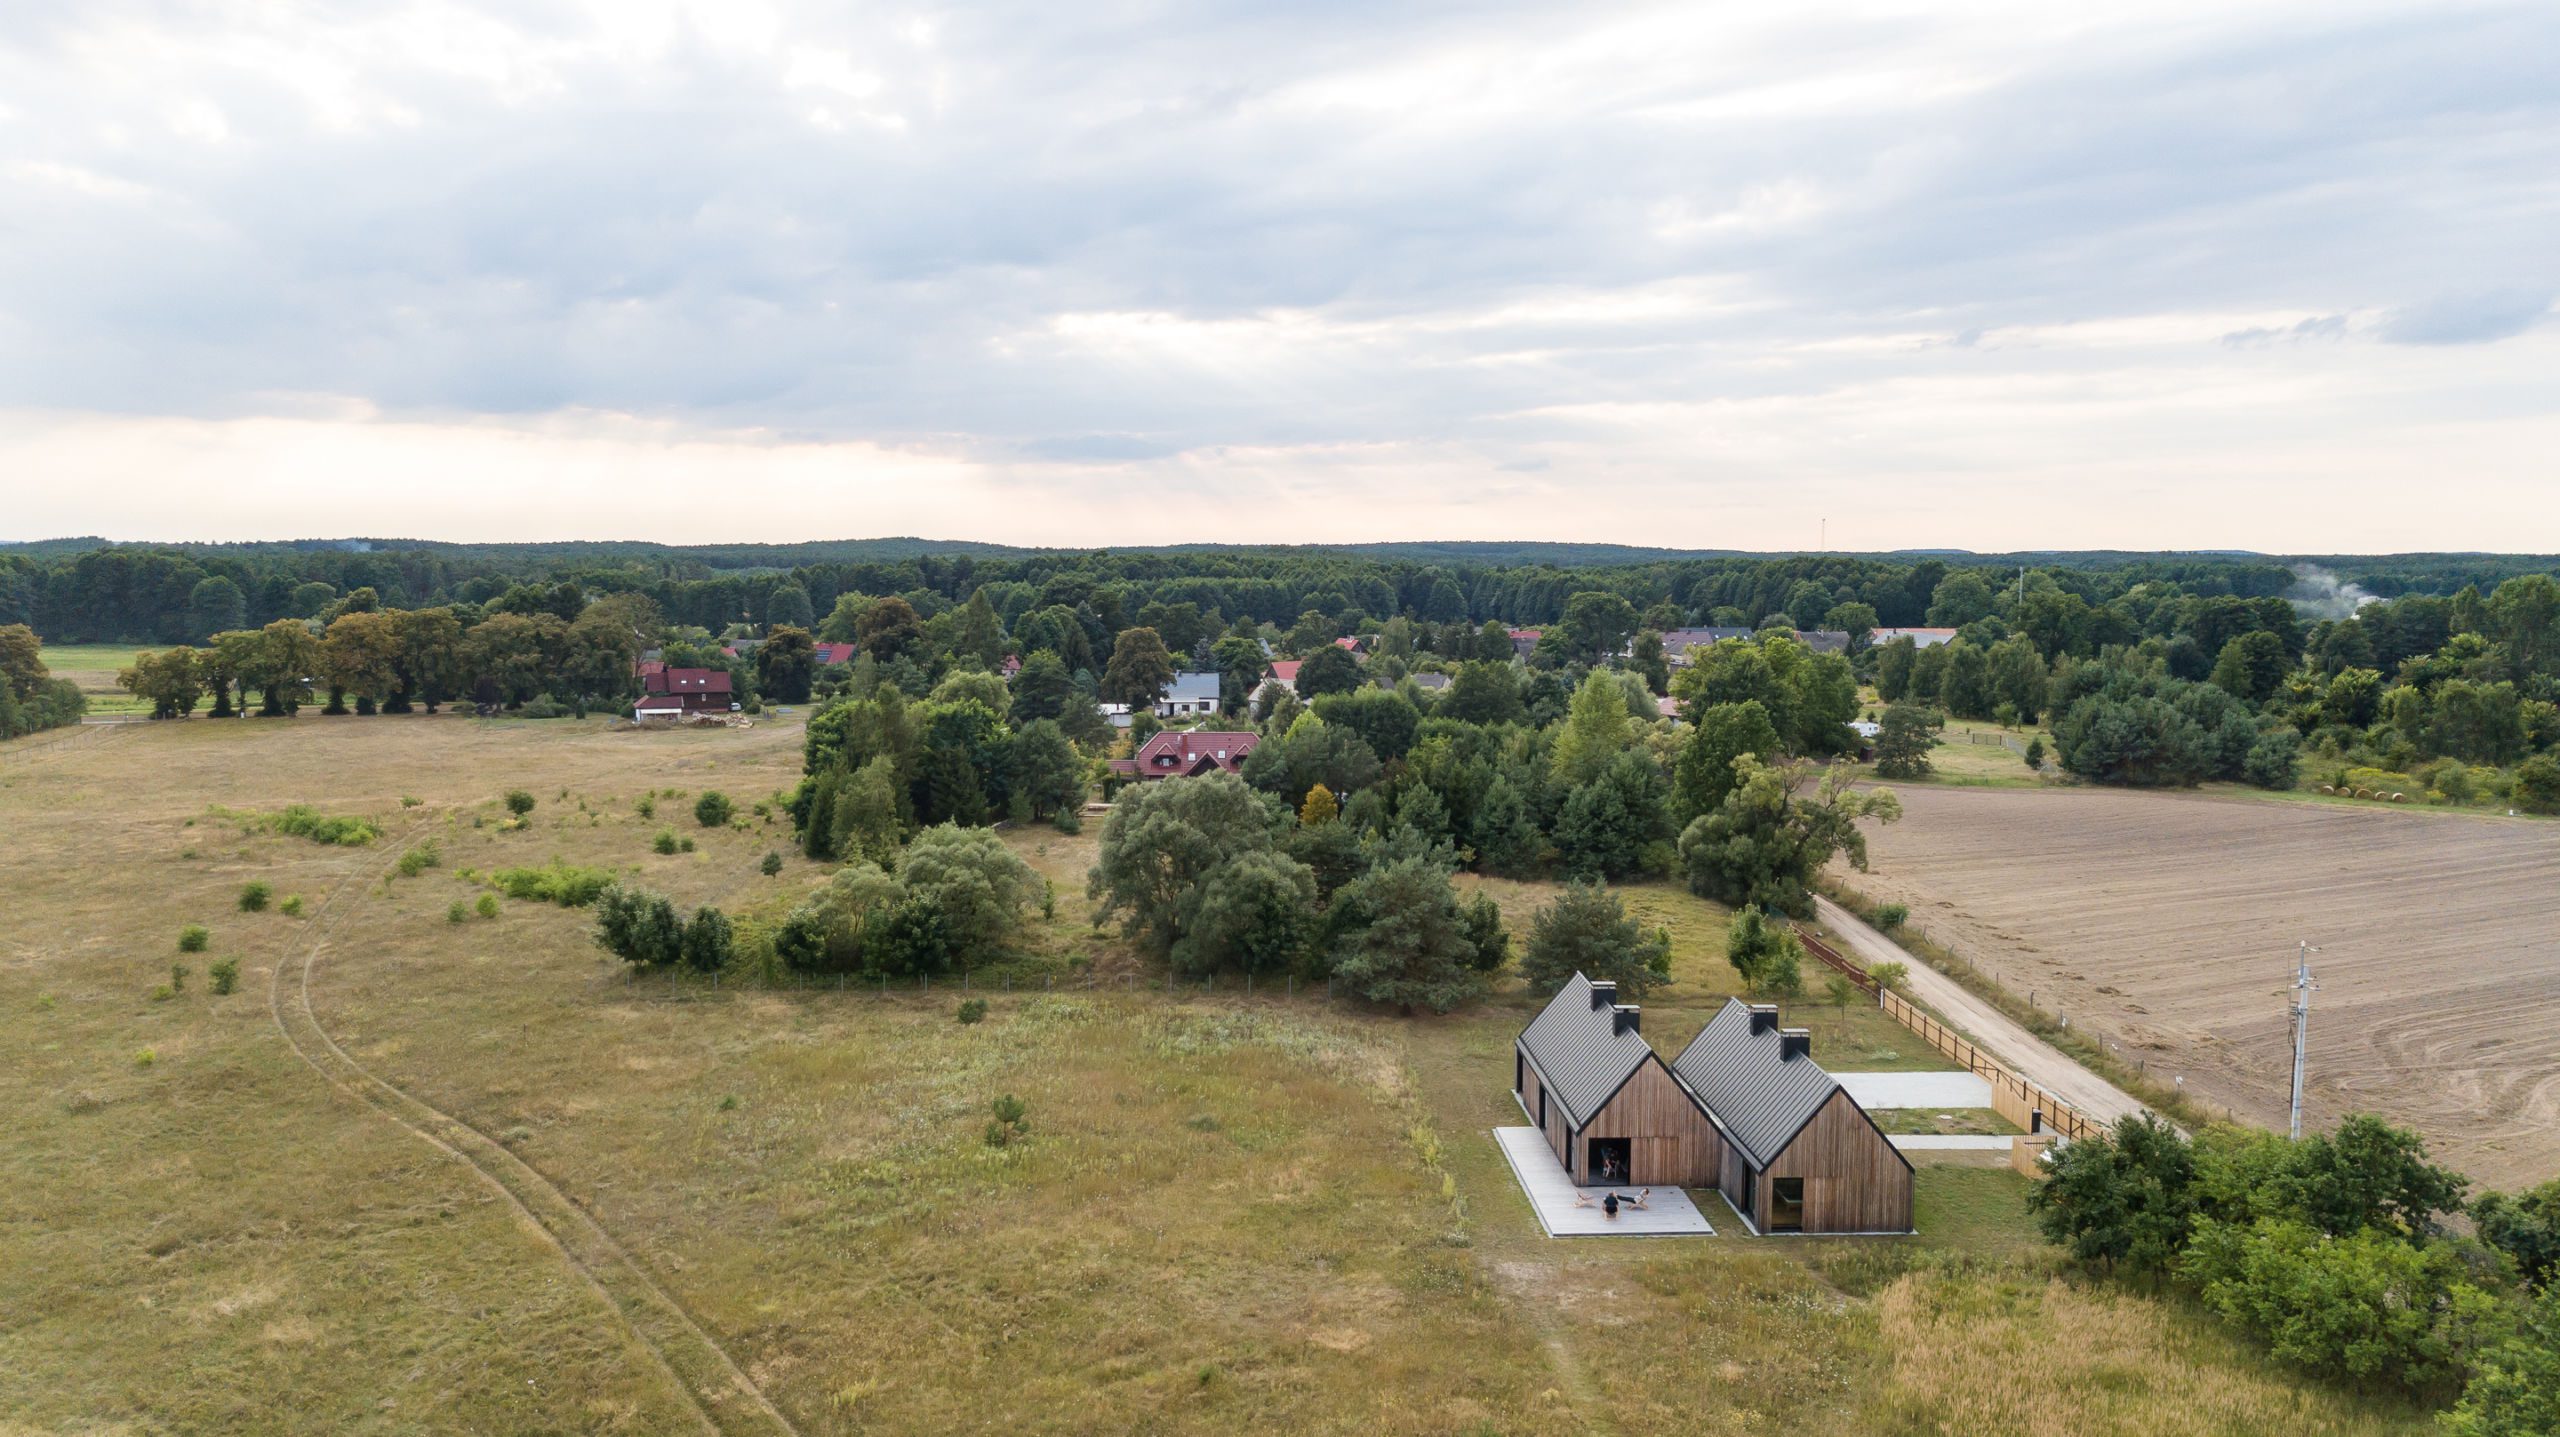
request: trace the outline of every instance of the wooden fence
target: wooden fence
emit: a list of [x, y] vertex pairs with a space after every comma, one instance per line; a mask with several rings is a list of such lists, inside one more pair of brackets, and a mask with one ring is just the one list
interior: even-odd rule
[[1796, 931], [1807, 952], [1877, 998], [1881, 1010], [1927, 1042], [1943, 1056], [1990, 1082], [1994, 1111], [2024, 1131], [2051, 1131], [2072, 1139], [2106, 1133], [2108, 1127], [2021, 1077], [1999, 1060], [1898, 993], [1881, 988], [1863, 968], [1799, 925]]

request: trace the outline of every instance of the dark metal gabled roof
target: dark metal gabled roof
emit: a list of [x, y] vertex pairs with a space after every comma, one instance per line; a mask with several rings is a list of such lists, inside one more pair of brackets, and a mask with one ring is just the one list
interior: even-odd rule
[[1783, 1150], [1839, 1088], [1839, 1083], [1808, 1055], [1783, 1057], [1781, 1033], [1774, 1028], [1753, 1034], [1750, 1006], [1732, 998], [1672, 1063], [1673, 1071], [1706, 1107], [1755, 1168], [1763, 1168]]
[[1562, 1102], [1571, 1127], [1580, 1128], [1610, 1099], [1642, 1063], [1653, 1056], [1651, 1047], [1635, 1027], [1619, 1031], [1613, 1002], [1594, 1007], [1590, 980], [1577, 972], [1522, 1032], [1518, 1041], [1538, 1070], [1554, 1101]]

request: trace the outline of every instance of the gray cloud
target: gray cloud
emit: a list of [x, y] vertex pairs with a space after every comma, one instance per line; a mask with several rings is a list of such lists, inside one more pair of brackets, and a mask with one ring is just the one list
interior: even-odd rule
[[2553, 292], [2513, 288], [2444, 296], [2395, 312], [2382, 327], [2381, 335], [2389, 343], [2417, 345], [2460, 345], [2490, 343], [2519, 335], [2550, 313]]
[[[1667, 449], [1794, 405], [1953, 385], [2030, 394], [2122, 370], [2181, 386], [2180, 366], [2271, 363], [2371, 312], [2394, 344], [2474, 343], [2522, 332], [2560, 284], [2560, 104], [2539, 59], [2560, 49], [2560, 12], [2531, 4], [2081, 16], [2043, 7], [1818, 23], [1690, 7], [968, 5], [875, 18], [786, 3], [770, 32], [710, 3], [655, 32], [642, 6], [581, 7], [430, 3], [305, 15], [107, 0], [0, 17], [0, 404], [221, 418], [339, 394], [414, 417], [624, 412], [692, 425], [945, 448], [998, 463], [1152, 463], [1211, 449], [1404, 445], [1463, 451], [1568, 485], [1588, 471], [1540, 445], [1605, 444], [1641, 408]], [[1960, 469], [1959, 453], [1867, 454], [1873, 465]], [[2139, 341], [2072, 339], [2114, 325]]]
[[2263, 348], [2279, 343], [2294, 343], [2335, 341], [2347, 337], [2348, 317], [2342, 313], [2307, 318], [2289, 326], [2262, 326], [2233, 331], [2223, 335], [2221, 342], [2229, 348]]

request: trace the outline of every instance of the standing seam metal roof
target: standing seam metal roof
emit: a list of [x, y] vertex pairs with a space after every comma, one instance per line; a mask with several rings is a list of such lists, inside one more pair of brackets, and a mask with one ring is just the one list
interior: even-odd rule
[[1617, 1031], [1612, 1005], [1592, 1007], [1591, 982], [1577, 972], [1522, 1032], [1518, 1041], [1538, 1068], [1553, 1097], [1564, 1105], [1571, 1128], [1582, 1128], [1653, 1052], [1639, 1030]]
[[1675, 1073], [1709, 1110], [1755, 1168], [1766, 1168], [1840, 1087], [1836, 1080], [1808, 1055], [1788, 1059], [1781, 1056], [1781, 1037], [1776, 1028], [1752, 1034], [1750, 1006], [1732, 998], [1671, 1064]]

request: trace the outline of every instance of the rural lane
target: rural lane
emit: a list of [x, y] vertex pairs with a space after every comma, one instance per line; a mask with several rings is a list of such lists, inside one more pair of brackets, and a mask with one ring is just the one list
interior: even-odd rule
[[2124, 1115], [2148, 1111], [2140, 1102], [2048, 1044], [1833, 901], [1818, 894], [1814, 896], [1816, 915], [1866, 965], [1889, 961], [1907, 965], [1909, 995], [1935, 1011], [2027, 1079], [2102, 1122], [2112, 1123]]

